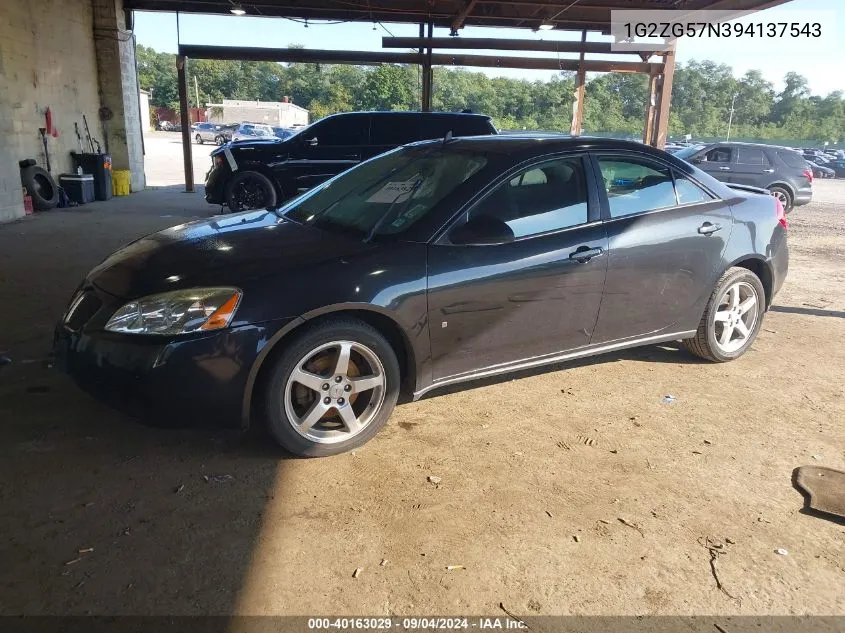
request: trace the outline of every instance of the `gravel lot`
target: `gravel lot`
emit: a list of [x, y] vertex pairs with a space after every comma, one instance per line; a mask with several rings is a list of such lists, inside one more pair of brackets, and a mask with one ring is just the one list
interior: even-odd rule
[[[52, 212], [0, 227], [0, 296], [3, 300], [1, 345], [15, 361], [0, 370], [0, 561], [0, 614], [501, 614], [500, 603], [516, 614], [845, 614], [845, 527], [802, 511], [802, 496], [791, 486], [792, 469], [809, 463], [845, 469], [845, 268], [845, 181], [817, 181], [815, 202], [790, 214], [791, 273], [752, 350], [740, 360], [722, 366], [700, 362], [671, 345], [643, 348], [444, 391], [399, 407], [383, 432], [356, 453], [318, 460], [288, 459], [261, 434], [159, 430], [141, 426], [98, 404], [38, 362], [49, 348], [50, 331], [81, 275], [115, 247], [143, 233], [213, 212], [201, 199], [173, 187], [69, 212]], [[722, 544], [714, 567], [724, 590], [717, 588], [707, 544]]]

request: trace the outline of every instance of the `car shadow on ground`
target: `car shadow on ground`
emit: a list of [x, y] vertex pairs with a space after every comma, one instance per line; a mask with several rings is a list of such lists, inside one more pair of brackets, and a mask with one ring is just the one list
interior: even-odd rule
[[841, 318], [845, 318], [845, 311], [841, 311], [822, 309], [787, 306], [781, 306], [775, 305], [770, 308], [770, 311], [774, 312], [812, 316], [817, 316]]

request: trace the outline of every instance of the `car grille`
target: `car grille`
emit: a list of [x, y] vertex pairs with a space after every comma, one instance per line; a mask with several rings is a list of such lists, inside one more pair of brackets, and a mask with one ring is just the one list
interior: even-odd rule
[[94, 315], [99, 310], [102, 305], [101, 301], [90, 289], [79, 293], [74, 298], [64, 318], [64, 324], [70, 329], [74, 331], [79, 331]]

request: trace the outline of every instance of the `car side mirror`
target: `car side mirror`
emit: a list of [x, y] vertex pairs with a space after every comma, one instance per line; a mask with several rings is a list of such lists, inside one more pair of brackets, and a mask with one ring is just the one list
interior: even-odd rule
[[318, 145], [318, 137], [312, 137], [314, 138], [306, 139], [305, 142], [306, 146], [315, 147]]
[[513, 242], [515, 238], [512, 230], [503, 220], [487, 215], [479, 215], [450, 231], [448, 237], [452, 243], [458, 245], [489, 245]]

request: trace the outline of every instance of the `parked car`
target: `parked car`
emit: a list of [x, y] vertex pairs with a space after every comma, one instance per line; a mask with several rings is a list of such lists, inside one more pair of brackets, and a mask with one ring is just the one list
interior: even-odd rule
[[835, 171], [825, 165], [818, 164], [813, 162], [814, 161], [806, 160], [807, 164], [812, 171], [815, 178], [835, 178], [836, 176]]
[[227, 204], [231, 212], [272, 206], [318, 184], [364, 160], [404, 144], [427, 139], [442, 138], [451, 131], [454, 136], [486, 135], [495, 134], [496, 130], [489, 117], [477, 114], [402, 112], [356, 112], [327, 116], [284, 140], [274, 139], [238, 144], [212, 153], [212, 165], [205, 182], [206, 200], [213, 204]]
[[173, 125], [170, 121], [162, 120], [161, 121], [157, 121], [156, 125], [156, 129], [160, 131], [173, 131]]
[[[111, 255], [86, 276], [55, 332], [55, 360], [82, 388], [136, 415], [148, 416], [160, 424], [199, 421], [244, 426], [264, 420], [277, 441], [293, 454], [316, 456], [340, 453], [365, 443], [387, 422], [402, 388], [415, 398], [446, 385], [637, 346], [680, 340], [691, 353], [716, 363], [736, 359], [749, 349], [788, 271], [786, 221], [780, 201], [759, 190], [740, 185], [728, 186], [672, 155], [638, 143], [600, 138], [491, 136], [415, 143], [366, 161], [276, 209], [249, 211], [180, 225], [138, 240]], [[721, 373], [711, 375], [716, 392]]]
[[293, 131], [283, 127], [273, 126], [272, 130], [275, 137], [281, 139], [285, 139], [293, 135], [294, 133]]
[[845, 177], [845, 159], [840, 158], [828, 162], [825, 166], [834, 171], [836, 178], [841, 178]]
[[812, 198], [812, 186], [813, 174], [802, 155], [784, 147], [756, 144], [725, 142], [712, 144], [700, 149], [690, 148], [679, 151], [675, 155], [693, 164], [722, 182], [747, 185], [765, 189], [781, 201], [787, 213], [794, 207], [809, 203]]
[[232, 141], [252, 140], [264, 138], [274, 138], [273, 130], [270, 126], [262, 124], [250, 123], [242, 123], [235, 128], [232, 134]]
[[198, 123], [194, 129], [195, 139], [198, 144], [202, 144], [205, 142], [212, 142], [218, 145], [222, 145], [230, 140], [232, 136], [232, 128], [221, 124], [205, 122]]

